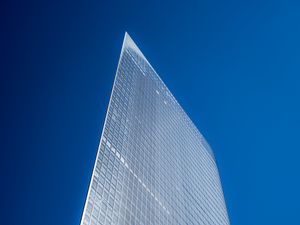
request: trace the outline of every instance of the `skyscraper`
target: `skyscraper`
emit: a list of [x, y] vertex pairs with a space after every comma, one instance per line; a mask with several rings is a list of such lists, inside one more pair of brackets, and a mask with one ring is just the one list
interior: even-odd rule
[[201, 134], [139, 49], [126, 32], [123, 44], [107, 112], [84, 209], [80, 225], [96, 225], [100, 224], [129, 225], [207, 224], [219, 225], [229, 224], [228, 217], [218, 172], [214, 156], [209, 146]]

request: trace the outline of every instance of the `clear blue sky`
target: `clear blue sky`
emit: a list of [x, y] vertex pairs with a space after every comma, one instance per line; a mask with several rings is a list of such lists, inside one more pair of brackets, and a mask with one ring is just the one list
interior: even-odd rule
[[213, 148], [217, 159], [230, 218], [233, 225], [255, 225], [300, 224], [300, 173], [300, 130], [300, 1], [229, 0], [179, 1], [174, 0], [158, 1], [85, 1], [75, 0], [45, 1], [35, 0], [23, 1], [14, 0], [0, 3], [1, 31], [0, 40], [1, 146], [1, 211], [1, 225], [50, 225], [79, 224], [82, 211], [117, 64], [124, 32], [128, 31]]

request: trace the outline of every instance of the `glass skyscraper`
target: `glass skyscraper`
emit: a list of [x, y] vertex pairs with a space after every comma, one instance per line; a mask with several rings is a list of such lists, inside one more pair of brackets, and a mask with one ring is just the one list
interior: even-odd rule
[[217, 167], [212, 151], [204, 138], [142, 53], [126, 32], [123, 44], [107, 112], [98, 150], [87, 196], [81, 221], [81, 225], [97, 225], [102, 224], [125, 225], [132, 225], [205, 224], [218, 225], [229, 224], [228, 217]]

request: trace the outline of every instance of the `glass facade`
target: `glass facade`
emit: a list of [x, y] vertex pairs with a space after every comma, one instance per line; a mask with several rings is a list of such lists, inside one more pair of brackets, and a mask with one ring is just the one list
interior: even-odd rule
[[82, 217], [81, 225], [97, 225], [101, 224], [126, 225], [210, 224], [218, 225], [229, 224], [228, 217], [216, 163], [212, 152], [206, 141], [136, 45], [126, 32], [124, 39], [116, 75], [103, 129], [96, 160]]

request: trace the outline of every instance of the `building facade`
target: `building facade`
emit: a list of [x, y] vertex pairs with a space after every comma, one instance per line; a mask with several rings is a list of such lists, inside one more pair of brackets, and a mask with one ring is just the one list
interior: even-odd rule
[[212, 151], [204, 138], [161, 79], [126, 32], [123, 44], [107, 112], [82, 217], [80, 225], [97, 225], [101, 224], [128, 225], [208, 224], [215, 225], [229, 224], [227, 212], [217, 167]]

